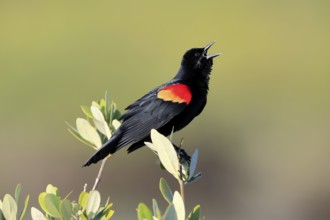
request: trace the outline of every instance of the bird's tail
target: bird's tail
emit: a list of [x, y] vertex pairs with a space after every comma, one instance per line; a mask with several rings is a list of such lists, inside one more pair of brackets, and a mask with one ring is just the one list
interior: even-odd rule
[[118, 150], [117, 146], [119, 141], [121, 137], [120, 133], [119, 135], [112, 136], [98, 151], [94, 153], [92, 157], [86, 161], [83, 165], [83, 167], [85, 167], [97, 162], [103, 159], [109, 155], [114, 153]]

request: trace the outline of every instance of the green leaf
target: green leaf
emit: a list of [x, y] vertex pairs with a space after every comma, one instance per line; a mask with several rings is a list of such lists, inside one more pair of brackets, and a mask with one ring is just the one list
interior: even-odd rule
[[93, 101], [92, 104], [92, 106], [94, 106], [100, 109], [101, 109], [101, 107], [97, 102]]
[[110, 113], [111, 119], [110, 117], [110, 122], [116, 119], [119, 119], [121, 115], [120, 111], [117, 110], [117, 106], [116, 103], [112, 102], [111, 105]]
[[164, 220], [178, 220], [177, 217], [176, 211], [173, 204], [170, 204], [167, 209], [164, 216]]
[[201, 210], [200, 205], [196, 205], [192, 211], [190, 213], [188, 217], [188, 220], [200, 220], [201, 218]]
[[72, 203], [72, 211], [74, 215], [76, 215], [81, 212], [82, 212], [81, 209], [82, 211], [82, 207], [77, 203]]
[[115, 118], [112, 122], [112, 125], [116, 131], [120, 126], [121, 125], [120, 121], [119, 121], [116, 119]]
[[0, 201], [0, 210], [2, 210], [2, 206], [3, 204], [1, 200]]
[[151, 136], [152, 142], [157, 148], [158, 155], [160, 159], [161, 162], [168, 172], [170, 172], [175, 178], [179, 179], [179, 160], [178, 162], [177, 154], [171, 142], [164, 136], [154, 129], [152, 129], [151, 132]]
[[26, 212], [29, 201], [30, 196], [28, 195], [25, 200], [24, 205], [24, 207], [22, 213], [20, 215], [19, 220], [22, 220]]
[[77, 139], [81, 142], [87, 145], [93, 147], [96, 151], [97, 149], [93, 144], [86, 140], [82, 137], [81, 136], [77, 130], [72, 126], [70, 125], [71, 124], [65, 123], [69, 126], [68, 131]]
[[81, 108], [84, 114], [89, 118], [94, 119], [93, 115], [92, 114], [89, 107], [87, 106], [81, 106]]
[[153, 209], [154, 216], [158, 217], [157, 218], [157, 219], [161, 219], [161, 212], [159, 208], [156, 200], [154, 199], [152, 199]]
[[106, 103], [105, 99], [102, 98], [99, 103], [99, 104], [102, 110], [103, 108], [105, 111]]
[[165, 179], [163, 178], [161, 178], [160, 181], [160, 186], [159, 184], [160, 190], [163, 196], [168, 203], [172, 203], [173, 198], [173, 194]]
[[85, 119], [81, 118], [77, 118], [76, 122], [76, 126], [79, 133], [81, 137], [85, 139], [94, 145], [98, 148], [99, 148], [103, 145], [102, 144], [100, 137], [97, 132], [95, 128], [91, 126], [91, 124]]
[[[47, 214], [53, 217], [57, 218], [61, 218], [60, 209], [60, 198], [53, 194], [44, 193], [46, 194], [43, 194], [43, 205], [40, 204], [40, 205]], [[40, 196], [38, 197], [40, 198]], [[40, 202], [40, 200], [38, 201]]]
[[19, 196], [21, 192], [21, 186], [19, 183], [16, 187], [15, 192], [15, 200], [17, 204], [19, 200]]
[[138, 220], [153, 220], [152, 212], [151, 211], [144, 203], [140, 203], [138, 206], [137, 212], [138, 218]]
[[31, 210], [31, 216], [33, 220], [47, 220], [46, 218], [41, 211], [40, 211], [34, 207], [32, 207]]
[[91, 111], [95, 119], [93, 119], [94, 124], [99, 131], [103, 134], [109, 139], [110, 139], [111, 135], [110, 129], [104, 118], [104, 117], [101, 111], [97, 107], [93, 106], [91, 106]]
[[95, 215], [100, 207], [101, 199], [100, 193], [96, 190], [91, 192], [87, 203], [86, 210], [87, 215], [91, 215], [89, 214]]
[[105, 116], [107, 121], [110, 119], [108, 118], [110, 113], [110, 108], [111, 108], [110, 104], [110, 100], [107, 90], [105, 93]]
[[89, 218], [83, 213], [82, 213], [78, 216], [83, 220], [90, 220], [90, 218]]
[[196, 180], [200, 178], [202, 175], [202, 173], [200, 172], [198, 173], [189, 179], [189, 183], [191, 183]]
[[58, 196], [59, 195], [58, 188], [52, 185], [53, 184], [48, 184], [46, 188], [46, 192], [49, 194], [52, 194]]
[[111, 203], [109, 204], [107, 204], [97, 215], [94, 219], [102, 219], [100, 220], [104, 219], [106, 220], [111, 218], [114, 213], [114, 211], [110, 208], [114, 205]]
[[100, 220], [104, 219], [107, 220], [105, 219], [110, 219], [111, 217], [114, 213], [114, 212], [112, 209], [111, 211], [112, 203], [111, 203], [109, 204], [103, 208], [98, 213], [94, 218], [95, 219], [102, 219]]
[[43, 192], [39, 194], [38, 198], [39, 204], [42, 209], [42, 210], [46, 212], [45, 210], [46, 210], [45, 200], [45, 196], [48, 194], [45, 192]]
[[145, 145], [150, 148], [153, 152], [157, 154], [157, 146], [156, 146], [152, 143], [148, 142], [144, 142]]
[[0, 220], [5, 220], [5, 216], [4, 218], [3, 213], [1, 207], [0, 208]]
[[113, 215], [114, 214], [114, 210], [109, 210], [106, 216], [105, 215], [106, 219], [106, 220], [110, 219]]
[[198, 154], [198, 149], [195, 149], [195, 150], [191, 158], [189, 173], [189, 179], [193, 177], [195, 171], [197, 166]]
[[60, 202], [60, 210], [61, 216], [62, 216], [64, 220], [71, 220], [72, 214], [73, 214], [72, 211], [72, 207], [71, 202], [67, 199], [65, 199]]
[[11, 195], [7, 194], [4, 197], [2, 207], [2, 211], [4, 216], [6, 220], [16, 220], [17, 212], [17, 204], [13, 197]]
[[79, 197], [78, 202], [82, 208], [84, 210], [85, 210], [88, 202], [89, 197], [89, 193], [88, 193], [84, 191], [80, 193]]
[[173, 204], [176, 211], [177, 217], [178, 220], [184, 220], [185, 218], [185, 208], [183, 200], [179, 192], [177, 191], [175, 191], [173, 198]]

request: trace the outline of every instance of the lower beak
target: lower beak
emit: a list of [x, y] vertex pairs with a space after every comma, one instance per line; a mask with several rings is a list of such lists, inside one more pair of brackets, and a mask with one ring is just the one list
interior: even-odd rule
[[207, 56], [206, 58], [208, 59], [212, 59], [216, 57], [222, 55], [218, 53], [219, 54], [212, 54]]

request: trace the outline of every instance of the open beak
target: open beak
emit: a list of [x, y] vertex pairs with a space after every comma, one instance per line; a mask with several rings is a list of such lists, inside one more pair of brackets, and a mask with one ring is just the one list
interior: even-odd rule
[[[204, 50], [205, 54], [206, 54], [208, 50], [216, 41], [214, 41], [204, 47]], [[218, 54], [214, 54], [208, 55], [206, 57], [207, 59], [211, 59], [221, 55], [222, 54], [216, 53]]]

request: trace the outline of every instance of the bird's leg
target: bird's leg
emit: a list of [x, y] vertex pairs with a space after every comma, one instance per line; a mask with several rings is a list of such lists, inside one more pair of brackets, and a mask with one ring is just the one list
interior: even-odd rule
[[184, 149], [183, 150], [181, 146], [179, 147], [173, 143], [173, 145], [176, 151], [179, 156], [180, 162], [183, 160], [188, 162], [189, 164], [190, 162], [191, 157], [186, 153]]

